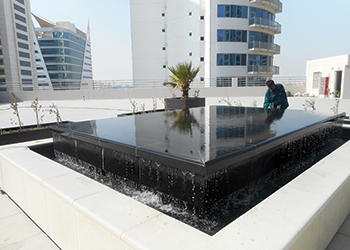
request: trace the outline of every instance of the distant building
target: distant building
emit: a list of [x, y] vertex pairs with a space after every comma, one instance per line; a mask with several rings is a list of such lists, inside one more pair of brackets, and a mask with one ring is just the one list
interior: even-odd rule
[[338, 93], [341, 98], [350, 98], [350, 54], [345, 55], [337, 56], [313, 60], [307, 61], [306, 71], [307, 81], [307, 86], [306, 91], [311, 94], [322, 97], [335, 97]]
[[37, 81], [36, 66], [34, 50], [34, 39], [35, 41], [30, 11], [29, 0], [4, 0], [0, 2], [0, 91], [31, 91], [37, 88]]
[[91, 46], [89, 30], [89, 23], [86, 33], [76, 28], [75, 25], [69, 22], [61, 22], [53, 23], [37, 16], [37, 15], [32, 14], [41, 27], [39, 28], [35, 28], [35, 32], [37, 41], [35, 50], [38, 79], [38, 88], [41, 89], [66, 90], [87, 89], [88, 81], [93, 79], [92, 68], [92, 61]]
[[281, 33], [281, 26], [275, 19], [276, 14], [282, 12], [282, 3], [278, 0], [234, 0], [228, 1], [206, 0], [179, 0], [175, 1], [165, 0], [131, 0], [131, 25], [133, 70], [134, 86], [139, 87], [159, 85], [168, 80], [169, 72], [167, 68], [183, 61], [192, 61], [194, 66], [200, 66], [201, 70], [196, 81], [200, 86], [232, 87], [261, 86], [265, 85], [266, 80], [279, 73], [279, 67], [273, 65], [273, 56], [280, 53], [280, 46], [274, 43], [275, 34]]

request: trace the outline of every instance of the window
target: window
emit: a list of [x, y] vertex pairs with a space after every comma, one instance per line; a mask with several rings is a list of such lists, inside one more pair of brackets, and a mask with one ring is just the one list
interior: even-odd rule
[[262, 9], [253, 7], [250, 7], [250, 18], [261, 18], [270, 20], [274, 21], [275, 20], [275, 16], [272, 13]]
[[14, 9], [25, 14], [25, 9], [15, 4], [14, 5]]
[[22, 84], [32, 84], [32, 79], [22, 79]]
[[19, 56], [25, 58], [30, 58], [30, 57], [29, 53], [24, 52], [20, 51], [19, 52]]
[[21, 16], [17, 14], [15, 14], [15, 19], [20, 21], [24, 23], [26, 23], [26, 18]]
[[162, 47], [162, 50], [166, 50], [166, 47]]
[[24, 26], [20, 24], [16, 23], [16, 28], [23, 31], [27, 32], [27, 27]]
[[28, 36], [24, 35], [20, 33], [17, 33], [17, 38], [27, 41], [28, 41]]
[[192, 16], [192, 12], [189, 12], [189, 16]]
[[204, 16], [200, 16], [200, 20], [204, 20]]
[[37, 67], [37, 70], [43, 70], [45, 68], [41, 67]]
[[217, 54], [217, 65], [220, 66], [246, 66], [247, 64], [247, 60], [246, 62], [247, 55], [245, 54]]
[[192, 32], [189, 32], [189, 36], [192, 36]]
[[46, 75], [38, 75], [38, 78], [46, 78]]
[[15, 0], [18, 2], [24, 5], [24, 0]]
[[31, 67], [31, 63], [27, 61], [24, 61], [20, 60], [20, 65], [26, 67]]
[[41, 59], [36, 59], [36, 62], [41, 62]]
[[5, 75], [5, 73], [4, 69], [0, 69], [0, 75]]
[[33, 91], [33, 87], [23, 87], [23, 91]]
[[248, 8], [247, 6], [229, 5], [218, 5], [217, 17], [221, 17], [236, 18], [248, 18]]
[[29, 45], [24, 43], [18, 42], [18, 47], [21, 48], [25, 49], [29, 49]]
[[162, 32], [165, 32], [165, 29], [162, 29]]
[[163, 65], [163, 68], [166, 68], [166, 65]]
[[318, 89], [321, 81], [322, 73], [320, 72], [314, 72], [313, 75], [313, 83], [312, 88], [314, 89]]
[[21, 70], [21, 75], [30, 75], [31, 77], [32, 74], [31, 70]]
[[204, 57], [200, 57], [200, 61], [204, 61]]
[[245, 30], [218, 30], [217, 33], [217, 41], [220, 42], [247, 42], [247, 31]]
[[192, 56], [192, 52], [189, 52], [189, 56]]
[[204, 41], [204, 36], [201, 36], [200, 39], [202, 41]]
[[204, 81], [204, 77], [200, 77], [200, 81]]
[[165, 13], [162, 13], [161, 16], [164, 17], [165, 15]]

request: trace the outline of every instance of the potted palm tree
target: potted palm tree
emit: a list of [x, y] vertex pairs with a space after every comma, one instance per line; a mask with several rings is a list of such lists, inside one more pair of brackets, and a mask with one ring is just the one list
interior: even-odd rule
[[185, 109], [189, 108], [205, 106], [205, 98], [189, 97], [190, 84], [191, 84], [199, 72], [201, 67], [193, 67], [191, 62], [182, 62], [173, 67], [173, 66], [168, 67], [169, 71], [173, 74], [169, 76], [173, 81], [163, 83], [164, 86], [169, 86], [173, 88], [179, 88], [182, 93], [181, 97], [174, 98], [170, 98], [166, 100], [166, 107], [171, 110], [176, 109]]

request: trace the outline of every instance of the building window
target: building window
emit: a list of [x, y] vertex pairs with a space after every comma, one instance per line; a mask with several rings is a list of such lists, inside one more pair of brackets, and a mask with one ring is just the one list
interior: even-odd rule
[[36, 62], [41, 62], [41, 59], [36, 59]]
[[20, 66], [29, 67], [31, 67], [31, 63], [27, 61], [24, 61], [20, 60]]
[[21, 75], [27, 75], [31, 76], [32, 74], [31, 70], [21, 70]]
[[29, 53], [24, 52], [20, 51], [19, 52], [19, 56], [25, 58], [30, 58], [30, 57]]
[[162, 32], [165, 32], [165, 29], [162, 29]]
[[192, 32], [189, 32], [189, 36], [192, 36]]
[[189, 12], [189, 16], [192, 16], [192, 12]]
[[45, 68], [41, 67], [37, 67], [37, 70], [43, 70]]
[[247, 55], [245, 54], [217, 54], [217, 66], [246, 66], [247, 64], [247, 60], [246, 62]]
[[200, 20], [204, 20], [204, 16], [200, 16]]
[[26, 23], [26, 18], [21, 16], [17, 14], [15, 14], [15, 19], [20, 21], [24, 23]]
[[28, 36], [24, 35], [20, 33], [17, 33], [17, 38], [27, 41], [28, 41]]
[[248, 18], [248, 8], [247, 6], [229, 5], [218, 5], [218, 9], [217, 16], [219, 17], [238, 18]]
[[23, 31], [27, 32], [27, 27], [24, 26], [20, 24], [16, 23], [16, 28]]
[[200, 81], [204, 81], [204, 77], [200, 77]]
[[166, 50], [166, 47], [162, 47], [162, 50]]
[[166, 68], [166, 65], [163, 65], [163, 68]]
[[46, 75], [38, 75], [38, 78], [46, 78]]
[[23, 91], [33, 91], [33, 87], [23, 87]]
[[249, 57], [249, 65], [252, 66], [272, 66], [273, 64], [273, 57], [269, 56], [263, 55], [250, 54]]
[[192, 52], [189, 52], [189, 56], [192, 56]]
[[5, 75], [5, 70], [4, 69], [0, 69], [0, 75]]
[[165, 15], [165, 13], [161, 13], [161, 16], [164, 17]]
[[18, 42], [18, 47], [21, 48], [25, 49], [29, 49], [29, 45], [24, 43]]
[[24, 15], [25, 13], [25, 9], [15, 4], [14, 5], [14, 9], [18, 11], [23, 13]]
[[271, 20], [273, 20], [274, 22], [275, 18], [274, 14], [272, 14], [272, 13], [262, 9], [253, 7], [250, 7], [250, 18], [261, 18]]
[[322, 73], [320, 72], [314, 72], [313, 75], [313, 83], [312, 88], [314, 89], [318, 89], [321, 81]]
[[217, 29], [217, 41], [220, 42], [247, 42], [247, 31], [245, 30], [223, 30], [219, 29], [218, 31]]
[[24, 5], [24, 0], [15, 0], [18, 2]]
[[201, 36], [200, 39], [202, 41], [204, 41], [204, 36]]
[[200, 57], [200, 61], [204, 61], [204, 57]]
[[217, 87], [232, 87], [232, 77], [217, 77], [216, 84]]
[[22, 84], [32, 84], [32, 79], [22, 79]]

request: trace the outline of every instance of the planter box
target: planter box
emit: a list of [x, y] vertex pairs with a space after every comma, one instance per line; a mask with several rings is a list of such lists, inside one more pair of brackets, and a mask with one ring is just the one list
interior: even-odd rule
[[51, 138], [52, 138], [52, 135], [48, 128], [48, 126], [56, 124], [57, 123], [51, 123], [47, 124], [41, 124], [42, 128], [36, 129], [36, 125], [22, 127], [23, 130], [20, 132], [11, 132], [9, 131], [14, 131], [19, 130], [19, 127], [10, 128], [8, 129], [4, 129], [4, 130], [9, 132], [11, 133], [4, 134], [0, 134], [0, 146], [10, 144], [23, 142], [42, 139]]
[[168, 110], [181, 109], [186, 109], [190, 108], [201, 107], [205, 106], [205, 98], [194, 98], [194, 97], [186, 99], [182, 99], [178, 97], [179, 98], [171, 98], [166, 100], [166, 106]]

